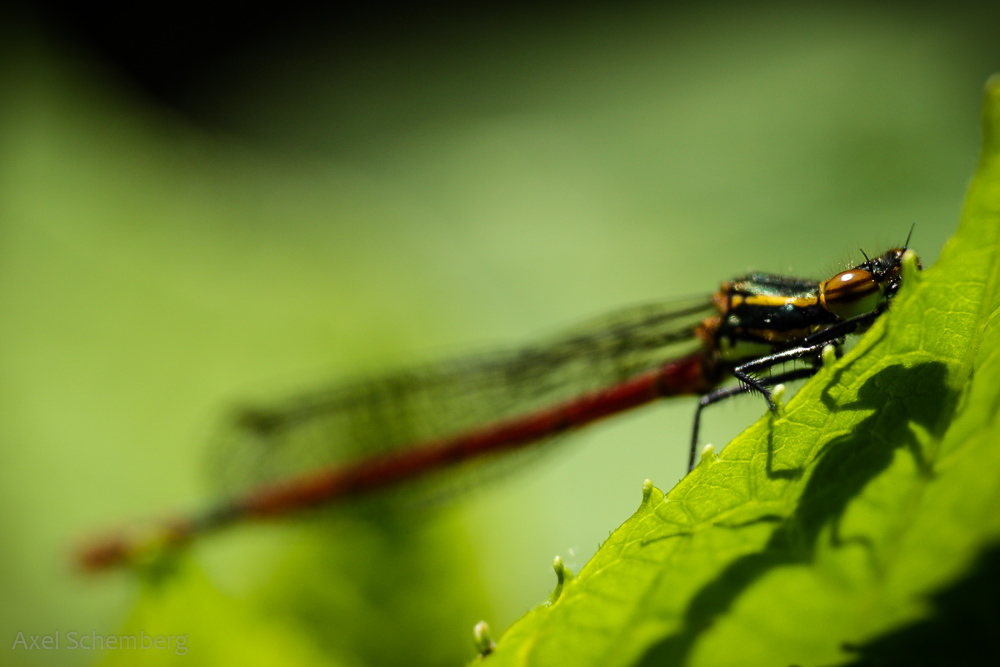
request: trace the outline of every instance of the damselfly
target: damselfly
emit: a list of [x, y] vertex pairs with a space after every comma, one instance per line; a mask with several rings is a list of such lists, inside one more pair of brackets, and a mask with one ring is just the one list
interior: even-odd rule
[[[474, 459], [515, 451], [662, 397], [700, 394], [690, 441], [689, 469], [694, 465], [702, 409], [739, 394], [758, 393], [773, 410], [771, 391], [777, 384], [810, 377], [818, 371], [823, 350], [830, 345], [839, 355], [847, 335], [866, 330], [885, 309], [900, 287], [906, 243], [821, 282], [756, 272], [727, 282], [711, 297], [628, 309], [588, 323], [542, 343], [517, 350], [450, 361], [295, 397], [282, 404], [241, 409], [227, 425], [217, 475], [230, 482], [231, 497], [204, 513], [157, 524], [137, 535], [126, 533], [88, 545], [78, 554], [82, 566], [93, 571], [129, 561], [152, 545], [176, 545], [238, 521], [275, 516], [369, 493]], [[792, 360], [805, 364], [767, 376], [760, 374]], [[734, 387], [716, 388], [730, 376], [738, 381]]]

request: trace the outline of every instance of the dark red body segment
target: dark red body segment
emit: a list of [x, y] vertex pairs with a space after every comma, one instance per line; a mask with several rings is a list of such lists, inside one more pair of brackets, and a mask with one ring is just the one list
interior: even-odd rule
[[291, 510], [322, 504], [338, 498], [366, 493], [417, 477], [426, 472], [481, 456], [515, 449], [653, 401], [660, 397], [703, 393], [715, 385], [706, 378], [704, 353], [698, 352], [666, 364], [603, 390], [584, 395], [553, 407], [447, 439], [431, 442], [406, 450], [332, 469], [327, 469], [263, 489], [235, 502], [232, 513], [237, 516], [258, 517], [283, 514]]
[[280, 516], [292, 511], [320, 505], [342, 498], [373, 492], [445, 467], [482, 456], [513, 450], [651, 402], [661, 397], [704, 393], [717, 384], [706, 376], [706, 354], [701, 351], [672, 361], [605, 389], [586, 394], [552, 407], [449, 438], [425, 443], [412, 448], [334, 468], [328, 468], [264, 488], [237, 499], [192, 522], [178, 519], [163, 522], [151, 541], [137, 540], [135, 535], [121, 534], [84, 547], [76, 558], [84, 569], [94, 571], [135, 560], [139, 553], [150, 546], [180, 545], [194, 536], [243, 519]]

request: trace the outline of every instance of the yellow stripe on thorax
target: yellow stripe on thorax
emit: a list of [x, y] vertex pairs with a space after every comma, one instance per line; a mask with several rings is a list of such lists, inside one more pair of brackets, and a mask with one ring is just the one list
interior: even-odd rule
[[731, 300], [731, 307], [736, 308], [742, 305], [772, 307], [779, 307], [787, 305], [802, 308], [813, 306], [817, 304], [819, 299], [814, 295], [810, 295], [794, 297], [771, 295], [749, 295], [747, 296], [733, 296]]

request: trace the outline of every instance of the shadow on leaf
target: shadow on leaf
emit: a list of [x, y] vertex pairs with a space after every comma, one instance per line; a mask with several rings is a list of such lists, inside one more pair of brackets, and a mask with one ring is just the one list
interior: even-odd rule
[[996, 604], [1000, 596], [1000, 545], [996, 545], [981, 555], [968, 575], [949, 587], [929, 597], [934, 611], [928, 619], [886, 634], [870, 643], [859, 647], [844, 645], [844, 650], [858, 653], [858, 659], [851, 667], [891, 667], [909, 665], [977, 665], [1000, 664], [1000, 635], [995, 631], [1000, 625], [1000, 607]]
[[[834, 437], [817, 450], [815, 464], [805, 460], [802, 468], [774, 470], [768, 461], [768, 474], [774, 478], [796, 478], [798, 470], [809, 473], [794, 513], [781, 520], [762, 551], [738, 558], [694, 595], [685, 612], [681, 630], [655, 646], [644, 656], [643, 665], [684, 665], [696, 642], [717, 619], [728, 611], [736, 599], [756, 581], [776, 568], [812, 562], [820, 534], [827, 525], [831, 527], [831, 543], [835, 548], [847, 543], [871, 546], [865, 536], [841, 537], [839, 523], [849, 503], [876, 477], [890, 465], [898, 449], [908, 449], [919, 475], [931, 475], [926, 456], [909, 425], [914, 424], [938, 438], [947, 425], [957, 399], [946, 383], [947, 367], [938, 361], [910, 367], [895, 365], [884, 369], [867, 380], [853, 402], [837, 406], [841, 410], [872, 410], [872, 414], [858, 423], [851, 433]], [[720, 524], [717, 529], [735, 529]], [[769, 447], [769, 459], [775, 455]]]

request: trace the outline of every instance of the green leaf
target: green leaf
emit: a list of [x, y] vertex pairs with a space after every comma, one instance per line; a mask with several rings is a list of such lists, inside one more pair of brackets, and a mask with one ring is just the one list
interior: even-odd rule
[[[190, 566], [181, 566], [182, 573], [169, 586], [146, 581], [141, 602], [123, 628], [112, 637], [117, 638], [112, 645], [101, 639], [109, 648], [103, 655], [105, 667], [120, 665], [174, 665], [180, 660], [192, 665], [238, 664], [246, 667], [291, 664], [301, 667], [328, 667], [339, 663], [330, 660], [288, 619], [275, 618], [221, 592], [203, 575]], [[87, 638], [82, 648], [87, 648], [93, 638]]]
[[[472, 654], [471, 629], [486, 607], [468, 550], [455, 545], [459, 527], [452, 511], [428, 511], [418, 518], [411, 512], [392, 513], [390, 500], [302, 517], [240, 535], [218, 536], [212, 551], [251, 551], [261, 563], [256, 576], [237, 566], [235, 576], [226, 577], [195, 553], [162, 553], [139, 568], [140, 596], [128, 620], [115, 637], [185, 637], [181, 653], [158, 646], [143, 650], [125, 650], [129, 645], [114, 646], [104, 653], [104, 666], [176, 664], [179, 655], [189, 665], [332, 667], [336, 665], [396, 665], [402, 655], [412, 666], [460, 664]], [[232, 568], [223, 552], [222, 566]]]
[[528, 613], [502, 637], [489, 660], [494, 665], [735, 665], [925, 664], [931, 656], [975, 655], [989, 649], [991, 633], [978, 633], [970, 606], [986, 598], [987, 622], [996, 625], [996, 545], [1000, 539], [1000, 425], [996, 420], [1000, 389], [1000, 295], [998, 289], [998, 238], [1000, 234], [1000, 77], [987, 84], [984, 112], [984, 149], [957, 231], [935, 266], [919, 274], [912, 270], [891, 311], [839, 362], [826, 368], [775, 415], [767, 415], [716, 456], [708, 456], [666, 496], [648, 486], [640, 509], [611, 536], [575, 580], [563, 582], [558, 599]]

